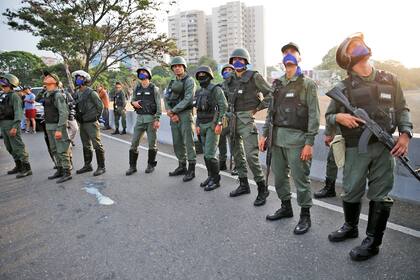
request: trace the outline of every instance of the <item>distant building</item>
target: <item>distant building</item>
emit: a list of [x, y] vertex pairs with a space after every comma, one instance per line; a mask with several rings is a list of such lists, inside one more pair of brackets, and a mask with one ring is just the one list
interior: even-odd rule
[[40, 57], [43, 62], [48, 66], [56, 65], [57, 64], [61, 62], [63, 62], [59, 59], [54, 57], [48, 57], [42, 56]]

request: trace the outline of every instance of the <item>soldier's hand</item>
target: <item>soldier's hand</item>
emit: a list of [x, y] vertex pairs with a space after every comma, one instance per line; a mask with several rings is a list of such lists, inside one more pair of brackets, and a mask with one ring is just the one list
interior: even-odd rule
[[266, 151], [265, 150], [265, 143], [267, 138], [263, 136], [260, 136], [258, 143], [259, 150], [262, 152]]
[[159, 129], [160, 127], [160, 121], [159, 120], [155, 120], [153, 123], [153, 128], [155, 131]]
[[197, 136], [201, 134], [200, 133], [201, 131], [199, 126], [196, 126], [196, 132]]
[[324, 144], [328, 147], [329, 147], [334, 138], [334, 136], [329, 135], [325, 135], [324, 138]]
[[403, 133], [399, 136], [399, 137], [396, 144], [391, 151], [391, 154], [396, 157], [406, 155], [408, 152], [408, 147], [410, 139], [407, 134]]
[[313, 149], [311, 145], [305, 145], [301, 152], [301, 157], [300, 155], [301, 160], [306, 161], [311, 159], [312, 157]]
[[138, 102], [135, 101], [133, 102], [132, 103], [133, 107], [137, 109], [141, 109], [142, 107], [140, 103], [140, 101], [136, 101]]
[[172, 117], [174, 113], [170, 110], [168, 110], [166, 111], [168, 116], [171, 117]]
[[11, 137], [15, 137], [17, 133], [17, 129], [16, 128], [12, 128], [11, 130], [10, 128], [9, 135]]
[[172, 113], [171, 120], [172, 122], [177, 123], [180, 121], [179, 116], [176, 114]]
[[215, 127], [214, 131], [216, 135], [220, 135], [222, 131], [222, 125], [221, 124], [217, 124]]
[[62, 135], [61, 131], [56, 131], [55, 134], [55, 139], [57, 140], [61, 140], [62, 139]]
[[365, 123], [363, 120], [352, 115], [347, 113], [340, 113], [336, 114], [336, 122], [346, 127], [351, 128], [355, 128], [359, 127], [359, 123]]

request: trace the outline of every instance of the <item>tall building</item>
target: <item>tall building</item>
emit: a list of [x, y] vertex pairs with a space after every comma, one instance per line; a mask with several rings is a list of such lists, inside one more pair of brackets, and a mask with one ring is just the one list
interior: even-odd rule
[[239, 1], [233, 1], [212, 9], [212, 40], [213, 58], [220, 64], [227, 63], [230, 54], [235, 48], [242, 47], [247, 49], [250, 52], [252, 68], [259, 71], [264, 77], [266, 73], [264, 42], [265, 35], [264, 16], [263, 6], [257, 6], [247, 7]]
[[175, 39], [178, 48], [184, 51], [187, 63], [197, 64], [200, 58], [207, 55], [207, 36], [206, 17], [203, 11], [193, 10], [189, 11], [185, 11], [169, 17], [168, 22], [168, 31], [169, 37]]

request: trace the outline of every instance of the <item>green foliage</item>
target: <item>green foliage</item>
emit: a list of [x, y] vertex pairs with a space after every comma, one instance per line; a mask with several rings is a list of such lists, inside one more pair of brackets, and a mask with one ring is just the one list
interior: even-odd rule
[[403, 89], [420, 89], [420, 68], [415, 68], [409, 69], [404, 66], [400, 62], [392, 60], [388, 60], [384, 61], [374, 61], [375, 68], [387, 71], [397, 75]]
[[8, 72], [18, 77], [20, 81], [21, 85], [27, 85], [31, 86], [35, 84], [39, 84], [39, 82], [42, 76], [42, 71], [45, 65], [41, 59], [37, 56], [27, 52], [21, 51], [13, 51], [7, 52], [0, 53], [0, 72]]
[[336, 47], [331, 48], [328, 52], [322, 59], [322, 63], [314, 68], [316, 70], [330, 70], [334, 72], [341, 78], [345, 78], [346, 76], [346, 71], [342, 69], [337, 65], [336, 60], [336, 53], [338, 46], [334, 46]]

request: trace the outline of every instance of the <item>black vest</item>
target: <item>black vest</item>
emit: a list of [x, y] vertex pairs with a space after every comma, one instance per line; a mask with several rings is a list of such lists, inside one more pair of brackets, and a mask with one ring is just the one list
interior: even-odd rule
[[136, 113], [142, 115], [152, 115], [156, 114], [157, 110], [157, 105], [155, 99], [154, 83], [153, 85], [151, 82], [147, 88], [143, 88], [141, 85], [137, 85], [134, 91], [134, 100], [136, 101], [140, 101], [142, 108], [138, 109], [135, 108]]
[[[185, 84], [186, 80], [190, 77], [188, 74], [181, 80], [182, 84], [182, 90], [178, 91], [174, 91], [172, 87], [175, 80], [171, 80], [169, 84], [165, 93], [165, 97], [169, 106], [172, 108], [174, 107], [184, 99], [185, 93]], [[191, 106], [186, 106], [188, 107], [184, 110], [192, 109], [192, 103]]]
[[195, 97], [195, 105], [197, 109], [197, 119], [198, 119], [200, 123], [207, 123], [212, 122], [217, 111], [217, 105], [215, 101], [215, 99], [213, 95], [213, 90], [220, 85], [210, 84], [207, 88], [201, 88], [196, 92]]
[[59, 113], [57, 108], [54, 103], [55, 96], [57, 93], [57, 91], [54, 92], [47, 97], [47, 94], [45, 94], [44, 101], [44, 115], [45, 123], [53, 123], [55, 124], [59, 122]]
[[93, 90], [94, 89], [88, 88], [87, 87], [83, 93], [79, 92], [76, 95], [75, 102], [76, 100], [76, 119], [81, 123], [96, 122], [99, 118], [101, 113], [98, 114], [98, 112], [94, 102], [92, 101], [90, 96], [91, 94], [95, 94]]
[[300, 75], [295, 82], [291, 82], [284, 86], [282, 84], [280, 80], [275, 80], [273, 84], [274, 85], [273, 104], [273, 125], [280, 127], [292, 128], [300, 130], [306, 132], [308, 128], [308, 109], [307, 104], [303, 104], [300, 98], [300, 93], [304, 87], [304, 76]]
[[256, 72], [250, 70], [246, 70], [246, 72], [242, 75], [240, 79], [236, 79], [232, 77], [230, 77], [226, 80], [229, 91], [229, 96], [228, 101], [231, 109], [232, 105], [236, 112], [241, 111], [248, 111], [256, 109], [261, 102], [258, 97], [258, 90], [255, 84], [255, 81], [253, 77]]
[[[348, 78], [342, 82], [346, 85], [345, 94], [348, 98], [352, 106], [365, 109], [364, 110], [368, 113], [370, 118], [376, 122], [379, 126], [390, 134], [394, 133], [396, 129], [395, 102], [396, 88], [395, 79], [393, 75], [384, 71], [378, 71], [374, 81], [364, 81], [358, 77], [353, 77], [351, 80]], [[341, 132], [346, 141], [346, 147], [353, 147], [357, 146], [360, 137], [363, 131], [363, 127], [360, 127], [352, 129], [340, 125]], [[372, 136], [369, 143], [372, 143], [378, 141], [376, 137]]]
[[13, 93], [11, 92], [9, 93], [2, 93], [0, 96], [0, 120], [13, 120], [14, 118], [14, 109], [12, 103], [11, 105], [9, 101], [10, 99], [10, 95]]

